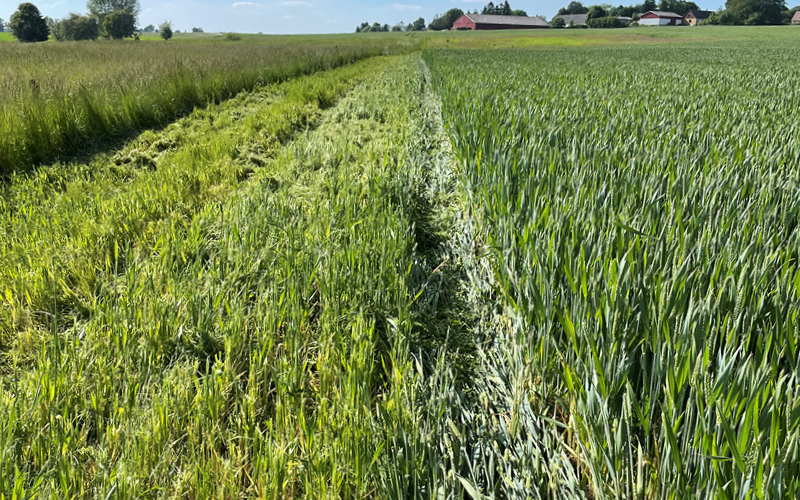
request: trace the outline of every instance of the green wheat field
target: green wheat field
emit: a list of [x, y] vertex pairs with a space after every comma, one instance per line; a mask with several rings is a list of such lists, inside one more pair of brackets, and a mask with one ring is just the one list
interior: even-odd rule
[[180, 39], [133, 42], [0, 43], [0, 364], [0, 499], [277, 499], [287, 498], [398, 499], [800, 499], [800, 68], [791, 55], [800, 52], [800, 27], [766, 27], [388, 34]]

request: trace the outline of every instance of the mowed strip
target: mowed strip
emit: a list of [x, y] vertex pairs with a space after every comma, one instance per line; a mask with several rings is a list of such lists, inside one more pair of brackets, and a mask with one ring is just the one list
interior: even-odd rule
[[159, 132], [145, 132], [116, 154], [103, 154], [86, 164], [55, 165], [28, 176], [18, 176], [2, 187], [0, 202], [0, 305], [0, 342], [7, 353], [20, 332], [26, 332], [16, 353], [25, 358], [41, 332], [50, 328], [54, 313], [62, 326], [92, 315], [106, 275], [122, 272], [128, 250], [135, 245], [153, 244], [162, 225], [187, 220], [206, 204], [222, 200], [255, 171], [264, 168], [285, 141], [314, 124], [323, 109], [329, 107], [373, 70], [384, 65], [384, 59], [375, 59], [245, 93], [228, 102], [200, 110]]
[[[424, 161], [420, 151], [429, 141], [420, 94], [423, 84], [418, 58], [403, 57], [381, 70], [385, 60], [371, 61], [369, 78], [324, 115], [316, 129], [296, 136], [237, 190], [229, 189], [190, 218], [169, 217], [117, 254], [127, 265], [119, 274], [103, 272], [92, 315], [67, 330], [52, 332], [32, 365], [10, 376], [0, 397], [0, 491], [12, 491], [17, 496], [142, 498], [157, 494], [159, 498], [364, 498], [387, 490], [428, 492], [439, 469], [433, 464], [431, 477], [421, 468], [430, 457], [418, 441], [420, 411], [414, 386], [419, 371], [409, 352], [414, 329], [427, 320], [413, 312], [425, 274], [419, 269], [415, 225], [409, 199], [416, 178], [406, 174]], [[194, 164], [206, 169], [217, 157]]]

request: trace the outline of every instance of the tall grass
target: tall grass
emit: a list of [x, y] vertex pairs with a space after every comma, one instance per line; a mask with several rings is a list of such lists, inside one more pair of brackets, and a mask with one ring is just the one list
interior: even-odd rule
[[[462, 167], [463, 182], [479, 222], [477, 248], [485, 248], [494, 270], [485, 283], [497, 301], [496, 340], [485, 359], [485, 371], [504, 374], [498, 394], [506, 391], [515, 397], [492, 404], [508, 412], [511, 437], [507, 454], [489, 460], [502, 470], [512, 459], [534, 464], [546, 457], [568, 456], [570, 461], [550, 460], [548, 475], [553, 481], [538, 483], [537, 495], [605, 498], [794, 498], [800, 495], [800, 269], [798, 265], [800, 242], [800, 148], [799, 69], [782, 62], [791, 42], [768, 47], [752, 43], [677, 47], [663, 46], [541, 51], [430, 51], [425, 54], [442, 98], [446, 123]], [[500, 484], [484, 477], [476, 487], [484, 491], [526, 496], [522, 469], [513, 468]], [[548, 451], [524, 444], [532, 436], [542, 436], [541, 424], [558, 438]], [[482, 449], [493, 449], [478, 432], [471, 439]], [[578, 490], [560, 480], [574, 474], [581, 482]]]
[[103, 141], [155, 126], [164, 125], [200, 106], [223, 100], [255, 87], [316, 71], [333, 68], [372, 56], [399, 52], [407, 48], [407, 42], [387, 40], [368, 43], [343, 43], [330, 46], [317, 43], [276, 45], [259, 43], [214, 44], [121, 43], [0, 44], [0, 57], [4, 68], [0, 78], [0, 176], [62, 156], [78, 153]]

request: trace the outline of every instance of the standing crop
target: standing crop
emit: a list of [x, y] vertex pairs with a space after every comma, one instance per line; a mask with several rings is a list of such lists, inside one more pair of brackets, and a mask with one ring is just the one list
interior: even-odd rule
[[[780, 63], [788, 47], [763, 47], [742, 43], [733, 48], [693, 47], [689, 61], [674, 47], [656, 46], [571, 50], [426, 52], [442, 99], [446, 123], [462, 167], [462, 176], [483, 231], [495, 275], [491, 287], [504, 316], [496, 322], [495, 369], [510, 374], [507, 386], [525, 401], [507, 409], [518, 439], [541, 434], [529, 423], [542, 417], [560, 442], [549, 455], [568, 454], [570, 462], [551, 463], [551, 478], [575, 472], [593, 498], [796, 498], [800, 493], [800, 271], [798, 264], [800, 241], [800, 108], [800, 69]], [[530, 452], [511, 439], [512, 456], [523, 457]], [[567, 493], [557, 482], [540, 486], [554, 495]], [[503, 484], [508, 491], [523, 471], [514, 469]], [[495, 457], [495, 465], [509, 458]]]

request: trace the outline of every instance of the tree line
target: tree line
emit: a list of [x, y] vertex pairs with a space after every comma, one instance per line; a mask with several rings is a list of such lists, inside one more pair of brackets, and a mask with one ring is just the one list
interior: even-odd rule
[[[28, 2], [20, 4], [16, 12], [10, 17], [9, 26], [12, 35], [22, 42], [40, 42], [48, 40], [51, 34], [56, 41], [75, 41], [94, 40], [100, 37], [117, 40], [136, 36], [136, 25], [140, 7], [138, 0], [88, 0], [87, 5], [88, 15], [71, 13], [64, 19], [56, 20], [42, 16], [40, 10], [33, 4]], [[174, 36], [170, 22], [164, 22], [159, 27], [160, 36], [166, 40]], [[155, 27], [151, 25], [147, 27], [155, 31]]]
[[[356, 28], [356, 33], [379, 32], [423, 31], [427, 30], [434, 31], [450, 30], [456, 20], [457, 20], [466, 13], [459, 8], [453, 8], [442, 14], [437, 14], [427, 27], [424, 18], [420, 17], [417, 20], [407, 24], [401, 22], [391, 27], [387, 24], [381, 24], [376, 22], [372, 24], [365, 22]], [[506, 0], [502, 3], [496, 5], [491, 1], [482, 9], [481, 14], [494, 15], [527, 16], [527, 13], [521, 9], [512, 9], [508, 1]], [[477, 9], [472, 12], [467, 11], [467, 13], [479, 14]]]
[[[784, 0], [727, 0], [725, 6], [710, 16], [703, 24], [751, 25], [782, 24], [789, 23], [795, 12], [800, 10], [800, 6], [788, 10]], [[664, 11], [684, 15], [690, 10], [702, 10], [695, 2], [682, 0], [661, 0], [657, 3], [653, 0], [646, 0], [639, 4], [627, 6], [620, 5], [616, 7], [607, 4], [584, 6], [581, 2], [573, 1], [558, 11], [557, 16], [569, 14], [587, 14], [587, 24], [591, 27], [597, 27], [598, 21], [591, 23], [589, 21], [608, 18], [629, 17], [636, 19], [640, 15], [649, 11]], [[565, 27], [564, 21], [555, 16], [550, 26], [557, 27]]]

